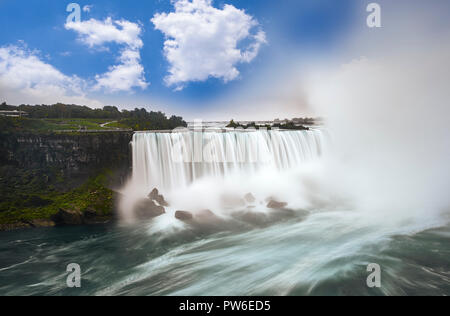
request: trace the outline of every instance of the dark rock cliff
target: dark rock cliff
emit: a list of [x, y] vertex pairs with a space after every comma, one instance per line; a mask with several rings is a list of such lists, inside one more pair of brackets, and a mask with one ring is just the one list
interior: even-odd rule
[[81, 181], [95, 172], [101, 169], [109, 169], [119, 173], [119, 181], [126, 177], [131, 164], [131, 158], [129, 149], [129, 145], [132, 139], [133, 132], [109, 132], [105, 133], [55, 134], [44, 135], [22, 134], [15, 134], [3, 135], [1, 140], [2, 144], [0, 165], [10, 165], [22, 169], [48, 170], [57, 171], [61, 177], [75, 179]]

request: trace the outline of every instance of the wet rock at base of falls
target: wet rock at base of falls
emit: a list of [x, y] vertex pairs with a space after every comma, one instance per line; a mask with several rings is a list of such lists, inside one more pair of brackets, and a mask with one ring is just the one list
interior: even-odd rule
[[136, 216], [140, 219], [148, 219], [157, 217], [162, 215], [165, 214], [165, 209], [161, 206], [156, 204], [153, 200], [149, 199], [141, 199], [141, 200], [137, 202], [134, 208], [134, 212]]
[[83, 224], [83, 213], [78, 209], [63, 209], [61, 208], [56, 214], [51, 217], [52, 221], [54, 221], [56, 225], [79, 225]]
[[244, 198], [245, 199], [247, 203], [253, 203], [257, 200], [256, 199], [253, 195], [252, 193], [249, 193], [245, 195]]
[[283, 209], [287, 207], [288, 203], [282, 202], [276, 201], [278, 200], [271, 199], [268, 201], [267, 208], [272, 209]]
[[150, 194], [148, 196], [149, 199], [152, 200], [156, 201], [159, 205], [164, 207], [168, 207], [169, 205], [165, 200], [163, 196], [164, 195], [159, 194], [159, 193], [158, 189], [154, 188]]
[[181, 221], [189, 221], [193, 219], [193, 214], [191, 212], [183, 211], [176, 211], [175, 216], [175, 218]]

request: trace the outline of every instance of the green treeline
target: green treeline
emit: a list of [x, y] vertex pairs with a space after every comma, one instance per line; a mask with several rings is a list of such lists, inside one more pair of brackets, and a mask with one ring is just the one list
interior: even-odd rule
[[[180, 127], [187, 127], [187, 124], [182, 117], [174, 116], [168, 118], [164, 113], [151, 111], [149, 113], [145, 108], [130, 110], [124, 110], [120, 111], [116, 106], [106, 106], [101, 109], [93, 109], [87, 106], [71, 105], [59, 103], [52, 105], [23, 105], [17, 106], [7, 105], [5, 102], [0, 105], [0, 111], [22, 111], [27, 113], [21, 124], [31, 128], [35, 125], [39, 124], [34, 120], [38, 119], [55, 120], [84, 119], [89, 120], [105, 120], [116, 121], [113, 127], [124, 128], [130, 128], [134, 130], [168, 130]], [[14, 124], [11, 122], [7, 123], [4, 119], [2, 124]]]

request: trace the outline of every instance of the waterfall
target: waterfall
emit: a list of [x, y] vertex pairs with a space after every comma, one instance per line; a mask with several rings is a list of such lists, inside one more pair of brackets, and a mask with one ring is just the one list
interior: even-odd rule
[[176, 189], [184, 187], [202, 178], [207, 177], [225, 178], [230, 175], [238, 173], [243, 176], [250, 176], [262, 168], [272, 168], [279, 171], [288, 170], [318, 157], [322, 154], [325, 141], [324, 134], [322, 130], [296, 131], [230, 131], [224, 132], [192, 131], [165, 133], [143, 132], [134, 134], [132, 145], [133, 167], [132, 182], [149, 191], [155, 187], [167, 192]]

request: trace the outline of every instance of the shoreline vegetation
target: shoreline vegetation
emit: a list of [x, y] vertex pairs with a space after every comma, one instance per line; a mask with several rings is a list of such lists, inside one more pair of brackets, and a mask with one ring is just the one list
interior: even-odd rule
[[[51, 184], [47, 187], [42, 187], [38, 178], [41, 173], [47, 180], [48, 172], [30, 172], [27, 175], [31, 182], [20, 185], [16, 185], [14, 189], [8, 191], [13, 195], [6, 199], [2, 198], [0, 205], [0, 231], [6, 231], [24, 228], [49, 227], [61, 225], [96, 224], [106, 223], [110, 221], [114, 218], [115, 199], [116, 193], [108, 186], [108, 182], [113, 173], [109, 170], [105, 169], [97, 175], [90, 178], [83, 184], [74, 189], [67, 191], [57, 189], [55, 185]], [[62, 177], [55, 182], [64, 182]], [[61, 218], [61, 214], [65, 214], [66, 218]], [[71, 215], [72, 219], [66, 217]], [[23, 190], [28, 188], [30, 191]]]

